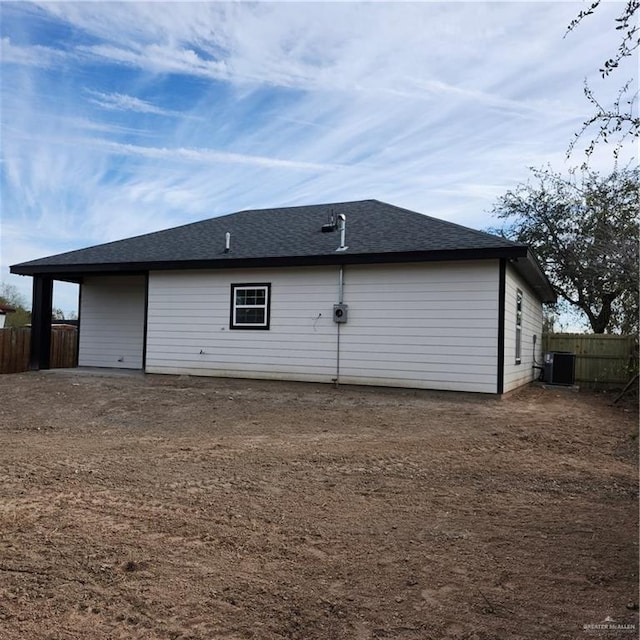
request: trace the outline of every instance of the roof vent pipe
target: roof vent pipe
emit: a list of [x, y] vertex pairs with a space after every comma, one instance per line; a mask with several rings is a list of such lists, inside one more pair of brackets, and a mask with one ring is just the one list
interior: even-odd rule
[[224, 252], [227, 253], [230, 251], [230, 240], [231, 236], [230, 232], [226, 232], [225, 237], [225, 247]]
[[345, 243], [346, 239], [346, 216], [343, 214], [338, 214], [338, 222], [340, 233], [340, 245], [336, 251], [343, 251], [348, 248]]

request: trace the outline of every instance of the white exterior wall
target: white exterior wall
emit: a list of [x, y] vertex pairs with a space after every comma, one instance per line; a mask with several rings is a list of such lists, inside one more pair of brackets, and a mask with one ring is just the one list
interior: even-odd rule
[[[505, 313], [504, 384], [504, 393], [537, 379], [538, 371], [533, 369], [534, 359], [533, 335], [537, 336], [537, 341], [535, 347], [535, 358], [538, 363], [542, 363], [542, 338], [543, 316], [542, 304], [534, 293], [510, 265], [507, 265], [505, 284]], [[521, 363], [517, 365], [515, 360], [516, 348], [516, 298], [517, 289], [523, 291], [522, 316], [521, 353]]]
[[[164, 373], [288, 379], [330, 382], [336, 377], [338, 325], [333, 322], [333, 304], [338, 301], [338, 267], [152, 272], [149, 277], [148, 319], [146, 371], [150, 373]], [[344, 267], [344, 302], [349, 305], [349, 321], [340, 326], [340, 381], [344, 383], [371, 384], [496, 393], [497, 374], [498, 260], [483, 262], [358, 266]], [[229, 330], [230, 284], [271, 282], [270, 330]]]
[[142, 369], [143, 365], [145, 303], [145, 276], [110, 276], [86, 278], [81, 286], [80, 309], [80, 330], [78, 366]]
[[492, 393], [497, 391], [498, 295], [499, 264], [497, 260], [480, 262], [458, 262], [398, 265], [349, 266], [345, 268], [344, 300], [349, 306], [349, 322], [341, 330], [341, 381], [346, 383], [369, 384]]
[[[335, 353], [336, 335], [332, 312], [337, 290], [337, 272], [335, 268], [278, 269], [151, 272], [149, 277], [148, 322], [146, 371], [150, 373], [169, 373], [239, 377], [274, 378], [330, 382], [335, 375]], [[229, 285], [233, 284], [271, 282], [271, 305], [270, 328], [266, 330], [229, 329], [231, 296]]]

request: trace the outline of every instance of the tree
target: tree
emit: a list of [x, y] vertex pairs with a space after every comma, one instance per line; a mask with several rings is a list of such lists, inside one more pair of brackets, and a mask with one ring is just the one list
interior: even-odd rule
[[528, 244], [536, 254], [560, 297], [585, 314], [593, 331], [597, 333], [609, 332], [634, 333], [638, 331], [638, 259], [639, 225], [636, 217], [640, 203], [640, 171], [636, 168], [620, 170], [603, 177], [592, 171], [586, 171], [578, 175], [574, 170], [568, 179], [547, 169], [531, 169], [534, 180], [520, 185], [499, 198], [492, 211], [495, 216], [508, 222], [499, 230], [504, 236]]
[[26, 308], [27, 303], [16, 287], [5, 283], [0, 283], [0, 304], [4, 304], [15, 309], [15, 312], [7, 314], [5, 327], [20, 327], [31, 323], [31, 312]]
[[[599, 141], [607, 142], [611, 139], [618, 139], [613, 153], [617, 156], [624, 139], [628, 137], [637, 138], [640, 134], [640, 118], [635, 110], [637, 104], [638, 92], [633, 79], [629, 79], [621, 87], [613, 104], [609, 106], [600, 103], [593, 90], [585, 80], [583, 93], [594, 109], [593, 115], [585, 121], [569, 147], [567, 156], [571, 154], [579, 139], [589, 132], [593, 132], [591, 140], [586, 149], [587, 158], [592, 154]], [[605, 78], [620, 67], [623, 60], [633, 56], [634, 52], [640, 45], [640, 29], [635, 15], [640, 7], [640, 0], [627, 0], [621, 13], [615, 20], [617, 29], [621, 35], [621, 41], [616, 52], [606, 59], [600, 69], [601, 76]], [[601, 0], [594, 0], [587, 9], [581, 11], [568, 26], [565, 36], [572, 31], [586, 18], [592, 15], [601, 3]]]

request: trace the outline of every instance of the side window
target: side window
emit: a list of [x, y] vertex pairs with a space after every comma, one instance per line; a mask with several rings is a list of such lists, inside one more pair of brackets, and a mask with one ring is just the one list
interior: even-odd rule
[[518, 289], [516, 293], [516, 315], [515, 338], [515, 364], [521, 364], [521, 349], [522, 327], [522, 313], [523, 295], [522, 291]]
[[260, 283], [258, 284], [231, 284], [230, 329], [256, 329], [268, 330], [270, 319], [270, 283]]

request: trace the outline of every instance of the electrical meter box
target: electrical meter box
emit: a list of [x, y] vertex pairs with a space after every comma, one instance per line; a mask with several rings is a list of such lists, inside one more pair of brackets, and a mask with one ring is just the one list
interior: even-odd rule
[[333, 316], [334, 322], [339, 323], [346, 323], [348, 318], [348, 305], [344, 304], [335, 304], [333, 308]]

